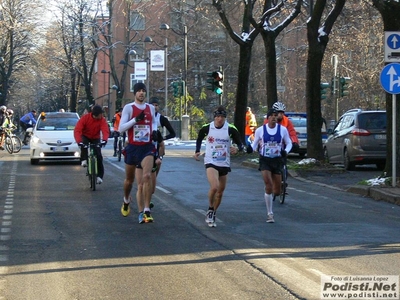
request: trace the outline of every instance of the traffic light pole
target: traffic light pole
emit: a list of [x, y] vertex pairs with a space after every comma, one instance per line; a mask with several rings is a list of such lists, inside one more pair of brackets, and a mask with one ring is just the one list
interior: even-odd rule
[[[220, 94], [219, 95], [219, 103], [220, 107], [222, 105], [222, 101], [223, 93], [222, 93]], [[219, 66], [219, 72], [221, 72], [223, 80], [222, 78], [223, 81], [224, 79], [223, 69], [222, 66]]]

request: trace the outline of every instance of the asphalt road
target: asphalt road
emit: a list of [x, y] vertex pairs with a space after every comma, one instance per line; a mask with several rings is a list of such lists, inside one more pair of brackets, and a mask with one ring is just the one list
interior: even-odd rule
[[104, 150], [106, 174], [103, 184], [94, 192], [90, 191], [84, 169], [77, 164], [45, 163], [31, 167], [26, 149], [17, 155], [0, 154], [2, 170], [0, 200], [3, 207], [0, 241], [0, 297], [7, 299], [274, 299], [320, 299], [321, 274], [384, 274], [399, 275], [400, 265], [399, 249], [400, 235], [397, 227], [400, 220], [399, 207], [355, 195], [290, 178], [287, 198], [284, 205], [274, 203], [275, 224], [267, 224], [266, 219], [262, 180], [257, 170], [234, 163], [222, 204], [217, 215], [217, 228], [210, 228], [204, 223], [208, 185], [203, 164], [194, 160], [192, 146], [168, 147], [154, 197], [154, 224], [138, 224], [134, 205], [130, 216], [124, 219], [120, 213], [122, 198], [123, 162], [118, 162], [112, 155], [111, 145]]

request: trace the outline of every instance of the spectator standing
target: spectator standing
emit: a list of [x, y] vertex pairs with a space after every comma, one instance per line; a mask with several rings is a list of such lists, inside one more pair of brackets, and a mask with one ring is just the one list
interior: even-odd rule
[[252, 137], [257, 126], [256, 118], [252, 111], [251, 112], [251, 107], [247, 107], [246, 115], [245, 134], [245, 139], [246, 145], [250, 145], [251, 143], [251, 135]]

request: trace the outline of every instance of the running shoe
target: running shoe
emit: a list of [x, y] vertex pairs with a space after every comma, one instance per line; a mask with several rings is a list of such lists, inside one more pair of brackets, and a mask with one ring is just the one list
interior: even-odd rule
[[97, 178], [97, 184], [101, 184], [103, 182], [102, 178], [98, 177]]
[[208, 226], [211, 227], [217, 227], [216, 221], [216, 217], [215, 212], [214, 210], [213, 217], [213, 222], [208, 223]]
[[121, 212], [124, 217], [126, 217], [130, 214], [130, 210], [129, 203], [125, 203], [125, 201], [124, 201], [122, 206], [121, 208]]
[[214, 221], [214, 210], [208, 210], [206, 214], [205, 222], [209, 224], [209, 223], [213, 223]]
[[87, 160], [83, 160], [81, 163], [82, 168], [83, 167], [87, 167]]
[[274, 219], [273, 214], [268, 214], [267, 219], [267, 221], [265, 222], [270, 223], [274, 223], [275, 222]]
[[143, 218], [145, 223], [149, 223], [154, 221], [153, 217], [152, 216], [150, 211], [147, 211], [143, 213]]
[[140, 212], [138, 218], [139, 224], [141, 224], [145, 222], [144, 217], [144, 213], [142, 212]]

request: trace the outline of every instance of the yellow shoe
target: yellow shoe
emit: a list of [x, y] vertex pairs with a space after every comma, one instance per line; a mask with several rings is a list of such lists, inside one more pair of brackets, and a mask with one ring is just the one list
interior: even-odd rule
[[149, 223], [154, 221], [154, 220], [150, 212], [151, 211], [147, 211], [143, 213], [143, 219], [145, 223]]
[[124, 201], [121, 208], [121, 212], [124, 217], [126, 217], [130, 214], [130, 210], [129, 203], [125, 203], [125, 201]]

